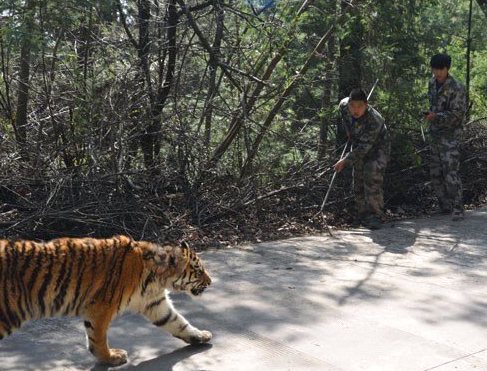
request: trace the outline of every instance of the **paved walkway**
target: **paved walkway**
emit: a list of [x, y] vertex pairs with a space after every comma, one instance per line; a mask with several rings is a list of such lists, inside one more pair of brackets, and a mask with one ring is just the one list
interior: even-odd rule
[[[327, 236], [304, 237], [227, 249], [209, 250], [202, 254], [215, 281], [199, 301], [177, 296], [174, 303], [196, 326], [213, 331], [212, 345], [194, 347], [186, 346], [179, 340], [160, 332], [142, 318], [134, 315], [125, 315], [114, 321], [110, 334], [111, 346], [124, 348], [129, 352], [130, 362], [119, 370], [405, 370], [487, 370], [487, 207], [467, 214], [464, 222], [452, 222], [446, 217], [433, 217], [399, 222], [377, 231], [361, 229], [337, 232], [334, 238]], [[75, 319], [52, 319], [28, 324], [23, 329], [0, 343], [0, 370], [106, 370], [96, 364], [85, 348], [82, 322]]]

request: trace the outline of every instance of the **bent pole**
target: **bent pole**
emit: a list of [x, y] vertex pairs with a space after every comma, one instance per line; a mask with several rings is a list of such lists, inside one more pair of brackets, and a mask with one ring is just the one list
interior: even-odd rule
[[370, 91], [367, 97], [367, 102], [371, 97], [373, 92], [378, 83], [379, 79], [377, 78]]
[[[332, 178], [324, 199], [321, 205], [319, 213], [323, 213], [322, 212], [327, 201], [333, 184], [337, 173], [337, 171], [334, 171]], [[348, 141], [347, 141], [344, 146], [343, 150], [340, 157], [340, 161], [344, 157], [346, 150], [348, 146]]]

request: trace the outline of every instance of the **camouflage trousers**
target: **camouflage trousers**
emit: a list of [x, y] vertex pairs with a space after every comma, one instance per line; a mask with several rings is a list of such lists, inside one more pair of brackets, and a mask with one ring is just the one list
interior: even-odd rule
[[354, 194], [357, 214], [361, 218], [374, 215], [382, 219], [384, 206], [383, 185], [384, 175], [389, 156], [385, 151], [379, 150], [378, 154], [375, 158], [354, 164]]
[[432, 185], [438, 199], [440, 208], [444, 211], [463, 210], [462, 182], [459, 173], [460, 163], [459, 142], [457, 139], [439, 138], [431, 138], [430, 150], [431, 149], [429, 168]]

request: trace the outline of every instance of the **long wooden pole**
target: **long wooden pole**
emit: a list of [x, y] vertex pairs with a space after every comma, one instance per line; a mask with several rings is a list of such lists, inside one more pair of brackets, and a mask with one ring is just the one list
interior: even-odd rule
[[471, 43], [472, 39], [471, 36], [472, 20], [472, 16], [473, 0], [470, 0], [469, 8], [468, 27], [467, 43], [466, 60], [466, 121], [469, 121], [470, 115], [470, 83], [471, 61]]

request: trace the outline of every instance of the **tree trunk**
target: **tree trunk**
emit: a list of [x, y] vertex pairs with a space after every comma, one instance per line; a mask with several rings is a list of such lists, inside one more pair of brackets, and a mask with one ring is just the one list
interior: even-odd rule
[[[203, 116], [204, 122], [204, 142], [207, 153], [209, 156], [209, 152], [211, 140], [211, 126], [214, 102], [213, 101], [217, 92], [217, 62], [218, 62], [212, 54], [209, 61], [209, 86], [205, 104], [205, 108]], [[216, 17], [216, 30], [212, 50], [218, 59], [220, 55], [221, 42], [223, 38], [224, 20], [224, 12], [221, 0], [215, 0], [215, 7], [217, 12]]]
[[[176, 0], [170, 0], [167, 8], [166, 25], [167, 31], [166, 36], [168, 61], [165, 67], [166, 71], [164, 78], [159, 84], [152, 112], [152, 125], [151, 129], [153, 136], [153, 153], [154, 159], [158, 157], [160, 151], [161, 141], [161, 136], [160, 132], [161, 128], [161, 116], [173, 84], [176, 66], [178, 48], [177, 45], [177, 26], [179, 18], [176, 7]], [[164, 63], [164, 61], [160, 61], [160, 63]]]
[[[153, 107], [154, 101], [152, 90], [149, 67], [150, 37], [149, 33], [150, 15], [150, 0], [137, 0], [138, 12], [138, 26], [139, 30], [138, 53], [140, 73], [139, 78], [141, 90], [144, 86], [149, 98], [151, 107]], [[141, 136], [141, 148], [143, 153], [145, 168], [152, 168], [154, 165], [153, 141], [152, 122], [145, 127]]]
[[[327, 56], [330, 60], [326, 65], [326, 71], [325, 75], [324, 82], [323, 92], [321, 100], [321, 108], [322, 116], [320, 122], [320, 129], [318, 142], [317, 157], [319, 161], [323, 160], [326, 154], [327, 149], [328, 133], [330, 127], [335, 121], [331, 115], [330, 111], [330, 107], [333, 107], [334, 105], [332, 101], [333, 83], [333, 79], [330, 72], [333, 70], [331, 66], [333, 65], [333, 57], [332, 53], [328, 53]], [[334, 42], [330, 39], [329, 45], [329, 49], [332, 49]]]
[[[351, 90], [355, 88], [361, 87], [362, 77], [362, 68], [363, 56], [361, 50], [363, 43], [363, 35], [364, 30], [361, 21], [361, 16], [359, 10], [355, 7], [351, 7], [350, 11], [353, 17], [353, 22], [350, 26], [350, 31], [346, 37], [341, 40], [340, 47], [340, 55], [338, 59], [338, 64], [339, 80], [338, 84], [339, 94], [339, 100], [349, 95]], [[343, 125], [337, 125], [337, 145], [341, 145], [346, 139], [346, 134]], [[342, 14], [347, 7], [346, 3], [342, 1]]]
[[477, 2], [487, 17], [487, 0], [477, 0]]
[[24, 34], [22, 40], [20, 58], [19, 85], [17, 97], [17, 105], [14, 128], [16, 141], [20, 149], [21, 156], [24, 161], [28, 161], [27, 140], [28, 108], [29, 98], [30, 58], [31, 60], [31, 40], [33, 28], [34, 5], [35, 4], [33, 0], [27, 0], [25, 5], [24, 18]]
[[[336, 34], [331, 35], [331, 36], [327, 46], [327, 50], [324, 56], [325, 58], [325, 62], [324, 67], [325, 73], [323, 81], [323, 92], [321, 100], [321, 108], [322, 116], [320, 122], [320, 129], [318, 142], [317, 155], [318, 161], [322, 161], [325, 157], [327, 149], [328, 135], [330, 128], [336, 123], [336, 119], [333, 113], [333, 109], [336, 104], [332, 101], [333, 93], [336, 88], [335, 80], [336, 70], [337, 41]], [[339, 17], [336, 4], [334, 10], [337, 18]]]
[[[1, 76], [1, 80], [5, 88], [0, 89], [0, 107], [1, 113], [6, 120], [6, 122], [10, 122], [14, 128], [13, 102], [10, 94], [11, 86], [11, 79], [9, 75], [9, 69], [10, 71], [9, 63], [3, 38], [3, 35], [0, 35], [0, 56]], [[2, 139], [4, 133], [0, 132], [0, 142]], [[1, 93], [3, 89], [4, 93]]]
[[468, 123], [470, 116], [470, 84], [471, 62], [471, 45], [472, 39], [471, 35], [472, 25], [472, 14], [473, 0], [470, 0], [469, 6], [468, 27], [467, 35], [466, 66], [466, 111], [465, 118]]
[[[141, 139], [141, 146], [144, 158], [144, 164], [147, 169], [152, 169], [155, 167], [160, 150], [161, 140], [161, 116], [171, 89], [173, 83], [176, 65], [177, 55], [177, 47], [176, 43], [178, 15], [176, 7], [176, 0], [170, 0], [167, 6], [167, 11], [164, 24], [166, 31], [166, 39], [164, 40], [167, 44], [166, 49], [167, 61], [164, 78], [158, 82], [157, 92], [153, 88], [150, 73], [150, 46], [153, 41], [150, 37], [149, 27], [151, 19], [150, 10], [150, 1], [146, 0], [138, 0], [139, 18], [139, 41], [137, 45], [138, 49], [139, 63], [142, 76], [141, 83], [145, 88], [150, 100], [149, 123], [144, 129]], [[158, 62], [163, 65], [165, 61], [164, 59]]]

